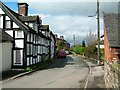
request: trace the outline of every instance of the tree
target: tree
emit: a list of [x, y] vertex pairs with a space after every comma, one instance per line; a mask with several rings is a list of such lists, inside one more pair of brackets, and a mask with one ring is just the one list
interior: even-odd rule
[[95, 34], [91, 32], [91, 29], [88, 34], [87, 34], [85, 39], [87, 44], [88, 45], [92, 45], [96, 44], [97, 39]]
[[83, 47], [80, 45], [75, 45], [77, 46], [73, 47], [73, 50], [75, 53], [83, 55], [84, 53], [84, 47]]
[[63, 49], [65, 45], [64, 42], [60, 41], [58, 41], [58, 45], [57, 48], [58, 50], [62, 50]]
[[82, 47], [85, 47], [85, 41], [83, 39], [82, 43]]

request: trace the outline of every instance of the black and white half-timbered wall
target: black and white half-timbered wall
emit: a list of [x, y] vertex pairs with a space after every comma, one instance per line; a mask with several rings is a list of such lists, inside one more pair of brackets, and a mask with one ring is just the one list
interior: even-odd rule
[[28, 16], [28, 4], [26, 3], [18, 3], [18, 13], [15, 12], [10, 9], [5, 5], [1, 2], [0, 3], [0, 29], [4, 30], [7, 33], [12, 37], [13, 37], [12, 52], [12, 67], [15, 68], [23, 68], [27, 66], [33, 65], [46, 60], [49, 58], [53, 58], [55, 54], [55, 38], [53, 34], [49, 29], [49, 25], [42, 25], [42, 21], [40, 17], [38, 16]]

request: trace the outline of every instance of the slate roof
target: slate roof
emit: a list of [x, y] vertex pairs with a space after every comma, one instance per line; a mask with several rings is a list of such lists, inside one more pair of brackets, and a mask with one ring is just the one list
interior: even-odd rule
[[114, 13], [104, 13], [104, 22], [106, 30], [107, 38], [109, 43], [109, 47], [120, 47], [120, 29], [119, 31], [120, 23], [117, 21], [120, 21], [120, 14]]
[[11, 36], [2, 30], [0, 30], [0, 43], [5, 42], [11, 42], [13, 39]]
[[49, 31], [49, 25], [42, 25], [38, 28], [41, 30], [45, 31], [45, 30]]

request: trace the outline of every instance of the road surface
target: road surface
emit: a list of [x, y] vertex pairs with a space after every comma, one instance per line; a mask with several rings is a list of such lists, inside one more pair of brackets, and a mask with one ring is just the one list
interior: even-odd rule
[[86, 63], [81, 60], [79, 56], [76, 56], [68, 55], [66, 59], [57, 59], [55, 62], [55, 63], [43, 70], [38, 71], [31, 74], [27, 75], [24, 76], [10, 81], [4, 82], [2, 84], [2, 88], [84, 88], [85, 82], [84, 82], [89, 72], [89, 68], [87, 67]]

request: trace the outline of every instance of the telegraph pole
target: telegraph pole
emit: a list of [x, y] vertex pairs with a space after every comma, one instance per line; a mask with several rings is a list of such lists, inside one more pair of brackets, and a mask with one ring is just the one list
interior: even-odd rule
[[75, 34], [73, 34], [73, 38], [74, 46], [75, 48]]
[[97, 64], [100, 64], [100, 27], [99, 14], [99, 0], [97, 0], [97, 18], [98, 30], [98, 59]]

